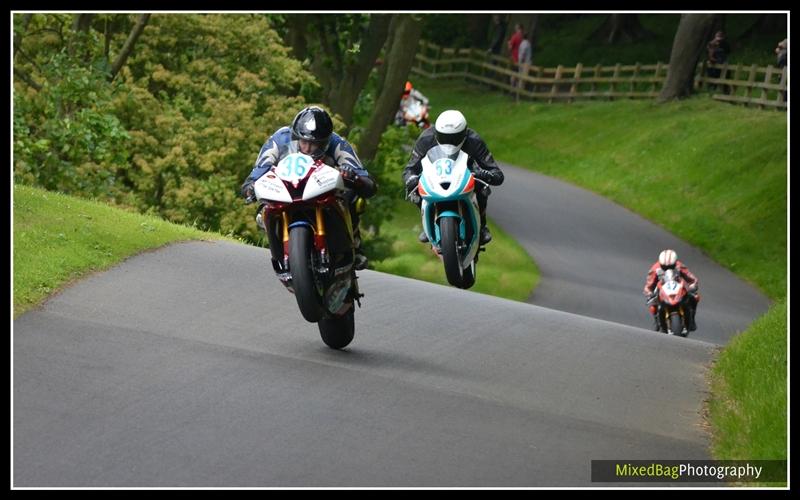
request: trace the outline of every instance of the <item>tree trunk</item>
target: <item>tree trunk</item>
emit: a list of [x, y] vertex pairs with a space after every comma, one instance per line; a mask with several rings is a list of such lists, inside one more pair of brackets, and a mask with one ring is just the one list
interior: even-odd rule
[[358, 144], [358, 153], [362, 160], [370, 160], [374, 158], [383, 132], [393, 119], [402, 95], [404, 82], [408, 79], [408, 75], [413, 63], [422, 29], [422, 21], [418, 16], [402, 14], [398, 16], [397, 24], [390, 50], [387, 54], [384, 64], [388, 64], [385, 83], [376, 101], [374, 110], [366, 128]]
[[141, 14], [138, 19], [122, 48], [120, 53], [117, 57], [112, 65], [109, 77], [111, 83], [117, 74], [121, 69], [132, 52], [137, 40], [143, 31], [149, 20], [150, 14]]
[[681, 18], [673, 43], [669, 64], [669, 68], [666, 80], [659, 97], [660, 102], [687, 97], [692, 94], [696, 68], [701, 55], [705, 53], [705, 49], [714, 20], [715, 14], [683, 14]]
[[361, 45], [358, 59], [354, 64], [346, 65], [338, 85], [335, 85], [330, 94], [330, 104], [331, 110], [340, 115], [349, 128], [352, 121], [356, 101], [367, 81], [388, 35], [392, 15], [372, 14], [366, 33], [361, 36]]
[[72, 27], [74, 31], [87, 32], [91, 26], [91, 22], [95, 14], [77, 14], [74, 18]]
[[637, 14], [612, 14], [607, 17], [604, 23], [589, 36], [589, 40], [596, 40], [606, 44], [614, 44], [620, 42], [630, 42], [642, 40], [654, 35], [640, 24]]

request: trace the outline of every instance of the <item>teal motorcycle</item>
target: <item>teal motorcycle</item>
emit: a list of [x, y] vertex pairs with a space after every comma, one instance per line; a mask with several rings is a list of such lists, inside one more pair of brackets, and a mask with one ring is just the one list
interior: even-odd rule
[[448, 282], [452, 285], [466, 290], [475, 284], [479, 252], [483, 249], [480, 245], [480, 214], [475, 190], [476, 182], [484, 182], [475, 178], [469, 168], [470, 160], [468, 155], [455, 146], [447, 145], [437, 145], [429, 151], [422, 160], [422, 171], [415, 189], [421, 200], [422, 225], [433, 250], [442, 260]]

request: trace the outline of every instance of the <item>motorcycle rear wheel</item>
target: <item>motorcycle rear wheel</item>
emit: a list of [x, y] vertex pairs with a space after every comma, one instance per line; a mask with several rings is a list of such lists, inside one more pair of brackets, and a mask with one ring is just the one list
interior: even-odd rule
[[325, 344], [334, 349], [341, 349], [347, 346], [354, 339], [354, 310], [352, 307], [344, 316], [335, 316], [328, 318], [319, 319], [318, 326], [322, 340]]

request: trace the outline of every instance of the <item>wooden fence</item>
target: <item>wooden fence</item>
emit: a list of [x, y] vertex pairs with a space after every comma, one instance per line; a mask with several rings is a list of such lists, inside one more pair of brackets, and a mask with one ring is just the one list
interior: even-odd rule
[[[421, 41], [411, 73], [431, 78], [456, 78], [478, 83], [515, 94], [517, 98], [545, 100], [549, 102], [564, 101], [570, 102], [579, 99], [657, 98], [666, 79], [668, 63], [603, 66], [582, 66], [547, 68], [531, 64], [527, 74], [521, 74], [508, 58], [495, 55], [473, 48], [452, 49]], [[724, 101], [782, 109], [786, 109], [787, 68], [732, 65], [709, 65], [720, 70], [720, 78], [710, 78], [706, 62], [699, 64], [695, 80], [695, 89], [713, 90], [712, 98]], [[512, 86], [512, 80], [519, 83]]]

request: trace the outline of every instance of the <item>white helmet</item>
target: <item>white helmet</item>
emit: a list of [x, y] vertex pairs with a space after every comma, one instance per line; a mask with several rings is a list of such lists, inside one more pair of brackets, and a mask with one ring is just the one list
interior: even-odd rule
[[677, 256], [676, 252], [670, 249], [662, 251], [659, 256], [659, 263], [663, 269], [674, 268], [677, 261]]
[[446, 110], [439, 115], [435, 123], [435, 136], [438, 144], [443, 145], [447, 144], [460, 148], [466, 138], [467, 130], [467, 123], [465, 117], [460, 111], [454, 110]]

